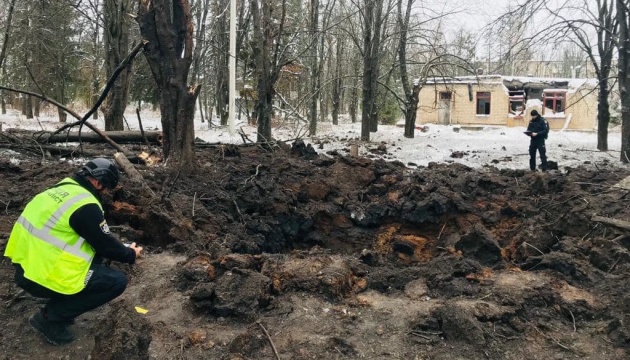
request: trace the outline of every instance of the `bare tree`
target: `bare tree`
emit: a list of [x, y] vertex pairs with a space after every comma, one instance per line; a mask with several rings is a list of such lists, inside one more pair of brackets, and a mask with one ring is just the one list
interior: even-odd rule
[[273, 100], [275, 95], [274, 86], [280, 75], [282, 68], [291, 62], [291, 42], [286, 28], [287, 24], [287, 0], [282, 0], [278, 3], [271, 0], [250, 0], [250, 10], [252, 15], [253, 35], [251, 43], [254, 63], [254, 74], [257, 84], [257, 98], [255, 107], [258, 131], [257, 142], [266, 142], [271, 140], [271, 120]]
[[192, 11], [197, 25], [195, 29], [195, 40], [197, 44], [195, 47], [193, 54], [192, 74], [192, 78], [195, 82], [200, 80], [202, 62], [206, 55], [208, 48], [205, 44], [206, 38], [206, 29], [208, 14], [210, 10], [210, 0], [199, 0], [194, 3]]
[[[105, 52], [106, 74], [107, 78], [111, 77], [117, 67], [129, 51], [130, 39], [130, 26], [129, 15], [132, 10], [132, 0], [105, 0], [103, 5], [104, 9], [104, 42]], [[128, 66], [121, 72], [104, 104], [101, 109], [104, 115], [105, 130], [109, 131], [120, 130], [124, 130], [123, 116], [128, 103], [130, 82], [132, 73], [132, 66]]]
[[360, 59], [356, 56], [351, 62], [351, 68], [352, 72], [351, 77], [351, 83], [349, 91], [349, 100], [348, 109], [351, 119], [352, 123], [356, 123], [357, 119], [358, 108], [359, 98], [358, 91], [359, 93], [360, 65]]
[[319, 59], [318, 54], [320, 34], [319, 33], [319, 0], [310, 0], [310, 19], [309, 23], [310, 27], [309, 31], [311, 36], [310, 53], [310, 66], [311, 70], [309, 87], [312, 95], [310, 102], [309, 113], [309, 135], [313, 137], [316, 133], [317, 125], [317, 106], [320, 94], [321, 79], [320, 75], [321, 67], [319, 63]]
[[[561, 20], [558, 24], [559, 27], [567, 27], [572, 34], [571, 41], [577, 45], [582, 52], [586, 54], [595, 71], [598, 81], [598, 141], [597, 148], [601, 151], [608, 151], [608, 128], [610, 120], [610, 107], [609, 103], [610, 87], [609, 82], [616, 37], [618, 29], [614, 11], [614, 0], [596, 0], [596, 8], [594, 12], [589, 7], [590, 3], [585, 1], [583, 9], [584, 17], [576, 20], [569, 19], [556, 14]], [[596, 32], [596, 44], [591, 43], [588, 31]]]
[[630, 1], [626, 0], [616, 0], [617, 14], [617, 18], [619, 29], [619, 35], [617, 44], [619, 57], [618, 68], [618, 81], [620, 94], [621, 104], [622, 132], [621, 151], [621, 161], [625, 163], [630, 163], [630, 95], [629, 91], [630, 85]]
[[404, 101], [405, 117], [405, 123], [404, 136], [408, 138], [413, 138], [415, 131], [415, 122], [416, 118], [419, 94], [421, 86], [417, 81], [410, 87], [407, 68], [407, 35], [413, 0], [407, 0], [407, 6], [403, 15], [403, 0], [398, 0], [397, 5], [397, 9], [398, 25], [400, 34], [399, 37], [398, 52], [399, 68], [401, 80], [405, 97]]
[[213, 58], [215, 62], [214, 67], [215, 72], [214, 81], [215, 106], [216, 114], [219, 116], [221, 125], [227, 125], [229, 116], [228, 106], [229, 104], [229, 45], [229, 0], [214, 0], [214, 10], [217, 15], [214, 25], [214, 29], [212, 39], [212, 45], [215, 50]]
[[[201, 83], [206, 76], [202, 76], [202, 66], [208, 53], [208, 46], [205, 45], [206, 39], [206, 30], [208, 14], [210, 11], [210, 0], [201, 0], [199, 1], [194, 1], [191, 10], [195, 19], [196, 26], [194, 39], [195, 37], [196, 46], [194, 47], [191, 80], [197, 83]], [[202, 90], [198, 98], [199, 102], [199, 108], [201, 115], [201, 122], [204, 122], [204, 111], [203, 96], [205, 95]], [[211, 118], [207, 120], [211, 123]]]
[[[3, 37], [3, 41], [2, 46], [0, 49], [0, 79], [4, 79], [4, 74], [6, 73], [4, 65], [9, 45], [11, 31], [11, 27], [13, 14], [15, 7], [16, 0], [11, 0], [8, 7], [7, 11], [7, 15], [5, 27], [5, 31]], [[0, 103], [2, 114], [6, 114], [6, 104], [3, 91], [0, 91]]]
[[344, 39], [342, 35], [337, 35], [335, 41], [335, 65], [333, 78], [333, 82], [331, 94], [332, 110], [332, 122], [334, 125], [338, 125], [338, 119], [340, 111], [343, 87], [342, 84], [342, 70], [344, 55], [345, 54], [343, 44], [344, 46]]
[[142, 36], [149, 42], [145, 47], [144, 53], [160, 92], [160, 104], [162, 128], [164, 133], [164, 156], [170, 161], [173, 166], [184, 168], [194, 166], [195, 155], [193, 150], [194, 140], [194, 116], [195, 104], [201, 88], [199, 85], [188, 85], [188, 75], [192, 63], [193, 45], [193, 27], [189, 1], [185, 0], [139, 0], [138, 15], [137, 19]]
[[363, 10], [363, 66], [362, 93], [361, 140], [365, 141], [369, 141], [371, 132], [377, 131], [377, 117], [378, 111], [376, 105], [376, 100], [379, 72], [380, 43], [381, 39], [381, 27], [384, 21], [383, 16], [383, 0], [365, 0]]
[[[91, 90], [92, 92], [91, 97], [92, 103], [96, 103], [99, 97], [100, 77], [99, 65], [102, 60], [101, 59], [102, 52], [101, 45], [99, 16], [100, 14], [100, 0], [96, 0], [90, 3], [94, 17], [90, 22], [93, 26], [92, 33], [92, 45], [90, 49], [92, 53]], [[98, 111], [94, 111], [93, 115], [93, 119], [98, 119]]]

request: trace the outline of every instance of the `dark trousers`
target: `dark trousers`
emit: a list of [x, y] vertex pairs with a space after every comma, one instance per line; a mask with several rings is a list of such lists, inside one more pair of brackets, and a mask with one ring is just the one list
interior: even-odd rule
[[66, 295], [58, 293], [29, 280], [24, 277], [24, 273], [22, 267], [16, 263], [15, 281], [17, 285], [35, 297], [45, 298], [49, 299], [45, 307], [48, 320], [58, 322], [71, 322], [76, 317], [86, 312], [94, 309], [114, 299], [123, 293], [126, 288], [128, 281], [126, 275], [120, 271], [98, 264], [93, 263], [90, 268], [92, 273], [84, 289], [78, 293], [71, 295]]
[[530, 143], [529, 149], [530, 159], [530, 170], [536, 170], [536, 152], [538, 151], [540, 155], [541, 163], [541, 167], [543, 171], [547, 171], [547, 162], [545, 142], [544, 139], [539, 140], [537, 139], [532, 139]]

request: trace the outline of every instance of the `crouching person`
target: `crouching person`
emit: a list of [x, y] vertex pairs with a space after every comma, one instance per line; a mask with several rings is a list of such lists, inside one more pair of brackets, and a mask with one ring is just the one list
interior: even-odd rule
[[115, 163], [103, 158], [96, 158], [86, 163], [74, 176], [66, 178], [35, 196], [26, 206], [13, 228], [4, 255], [10, 258], [15, 268], [15, 283], [33, 296], [48, 299], [45, 305], [29, 318], [29, 323], [51, 343], [55, 345], [67, 344], [74, 340], [74, 335], [69, 329], [76, 317], [111, 301], [123, 293], [127, 285], [127, 278], [124, 273], [100, 264], [100, 259], [105, 258], [132, 265], [143, 250], [133, 242], [128, 248], [111, 235], [101, 206], [101, 196], [117, 186], [120, 175]]

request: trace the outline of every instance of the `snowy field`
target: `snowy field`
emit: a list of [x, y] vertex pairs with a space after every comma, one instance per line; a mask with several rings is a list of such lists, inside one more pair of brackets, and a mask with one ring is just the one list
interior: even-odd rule
[[[524, 127], [469, 127], [434, 125], [427, 125], [428, 130], [424, 132], [417, 130], [415, 138], [411, 139], [403, 137], [404, 128], [391, 125], [379, 125], [378, 132], [369, 134], [371, 141], [367, 143], [360, 142], [361, 124], [342, 119], [340, 124], [335, 126], [330, 123], [320, 123], [317, 136], [313, 138], [307, 137], [307, 127], [303, 124], [292, 124], [285, 122], [271, 129], [273, 136], [279, 140], [293, 140], [300, 136], [307, 143], [312, 143], [314, 148], [321, 154], [336, 149], [342, 154], [346, 154], [351, 144], [358, 144], [360, 155], [369, 154], [381, 144], [385, 145], [387, 154], [379, 156], [389, 160], [399, 160], [410, 167], [425, 166], [430, 162], [456, 162], [473, 167], [488, 165], [495, 166], [499, 168], [528, 169], [528, 152], [529, 138], [523, 134]], [[619, 129], [610, 129], [608, 141], [610, 152], [597, 152], [597, 134], [593, 132], [563, 131], [551, 131], [547, 143], [548, 160], [557, 161], [560, 170], [567, 166], [572, 167], [588, 162], [598, 162], [607, 161], [618, 163], [621, 138]], [[243, 131], [251, 140], [256, 140], [256, 128], [242, 121], [237, 120], [231, 133], [229, 126], [222, 127], [214, 124], [210, 127], [198, 117], [195, 120], [195, 137], [213, 143], [244, 143], [239, 131]], [[8, 114], [0, 115], [3, 130], [14, 128], [34, 130], [55, 130], [61, 126], [54, 113], [34, 119], [27, 120], [16, 111], [8, 110]], [[141, 114], [144, 131], [161, 130], [159, 114], [144, 110]], [[130, 109], [125, 116], [126, 129], [139, 130], [137, 117], [134, 111]], [[97, 120], [89, 120], [97, 127], [103, 129], [102, 116]], [[85, 126], [82, 131], [90, 131]], [[68, 121], [75, 121], [69, 117]]]

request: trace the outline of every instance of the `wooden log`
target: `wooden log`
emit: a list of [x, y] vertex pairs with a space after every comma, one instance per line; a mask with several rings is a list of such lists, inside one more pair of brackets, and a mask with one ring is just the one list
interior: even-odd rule
[[[58, 134], [54, 135], [44, 134], [39, 136], [37, 140], [41, 142], [57, 143], [62, 142], [79, 142], [79, 139], [86, 143], [102, 143], [107, 142], [99, 134], [88, 132], [83, 132], [79, 138], [78, 132], [71, 132], [67, 134]], [[107, 131], [103, 133], [109, 138], [119, 144], [132, 143], [145, 143], [145, 138], [141, 131]], [[161, 144], [163, 136], [161, 131], [154, 131], [152, 132], [145, 132], [146, 140], [152, 144]]]
[[61, 156], [70, 156], [101, 157], [112, 152], [114, 150], [104, 150], [100, 149], [95, 151], [85, 149], [81, 150], [76, 147], [64, 147], [52, 145], [43, 145], [32, 143], [1, 143], [0, 147], [6, 149], [11, 149], [20, 152], [26, 152], [46, 156], [46, 151], [52, 155]]
[[616, 227], [623, 229], [630, 230], [630, 222], [625, 221], [616, 219], [599, 216], [596, 215], [592, 217], [592, 221], [600, 222], [603, 223], [615, 226]]
[[137, 183], [144, 183], [143, 178], [136, 168], [131, 164], [127, 158], [123, 153], [118, 152], [114, 154], [114, 158], [118, 166], [126, 173], [130, 180]]

